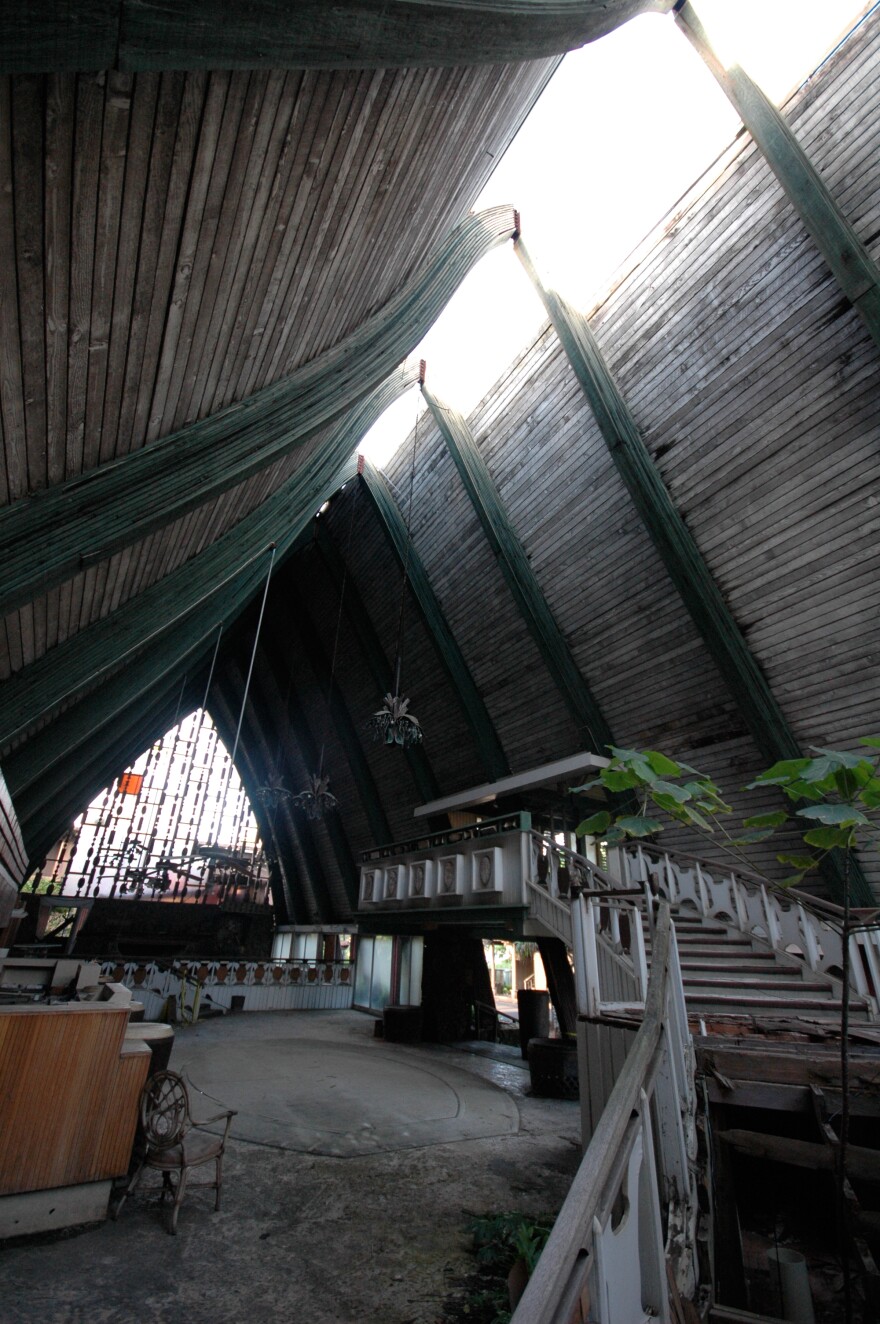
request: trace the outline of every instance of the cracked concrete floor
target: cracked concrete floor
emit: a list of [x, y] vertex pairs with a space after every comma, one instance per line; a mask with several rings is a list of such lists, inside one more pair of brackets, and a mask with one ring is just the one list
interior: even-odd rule
[[443, 1303], [475, 1268], [466, 1227], [469, 1215], [509, 1209], [540, 1215], [558, 1210], [579, 1161], [579, 1110], [576, 1103], [528, 1098], [528, 1073], [511, 1057], [503, 1062], [454, 1048], [386, 1044], [373, 1037], [373, 1020], [355, 1012], [248, 1013], [178, 1031], [170, 1065], [241, 1112], [234, 1123], [224, 1170], [223, 1209], [214, 1214], [211, 1192], [189, 1191], [181, 1208], [176, 1238], [166, 1234], [154, 1191], [144, 1186], [126, 1203], [119, 1220], [72, 1235], [8, 1243], [0, 1256], [1, 1318], [8, 1324], [128, 1324], [128, 1320], [164, 1324], [225, 1324], [267, 1318], [306, 1324], [442, 1324]]

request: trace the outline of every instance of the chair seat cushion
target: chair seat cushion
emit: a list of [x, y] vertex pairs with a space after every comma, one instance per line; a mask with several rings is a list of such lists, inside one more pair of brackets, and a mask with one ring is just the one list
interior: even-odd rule
[[151, 1149], [147, 1162], [150, 1167], [172, 1170], [191, 1165], [198, 1165], [216, 1158], [223, 1153], [223, 1137], [195, 1128], [188, 1131], [181, 1142], [163, 1149]]

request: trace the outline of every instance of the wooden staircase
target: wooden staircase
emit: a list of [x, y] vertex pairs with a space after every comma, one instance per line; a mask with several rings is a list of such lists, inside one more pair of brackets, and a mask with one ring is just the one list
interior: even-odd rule
[[[827, 976], [814, 974], [796, 957], [775, 951], [740, 931], [681, 910], [674, 919], [685, 998], [689, 1016], [707, 1017], [721, 1015], [749, 1016], [761, 1019], [804, 1019], [838, 1022], [842, 1010], [838, 984]], [[868, 1001], [853, 991], [850, 997], [850, 1019], [865, 1021], [871, 1019]], [[646, 952], [650, 963], [650, 935], [645, 925]]]

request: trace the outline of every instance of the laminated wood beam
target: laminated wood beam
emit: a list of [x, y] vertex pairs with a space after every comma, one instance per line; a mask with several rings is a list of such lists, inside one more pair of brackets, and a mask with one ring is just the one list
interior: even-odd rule
[[[378, 634], [339, 549], [325, 520], [317, 520], [316, 548], [341, 599], [344, 585], [343, 610], [348, 619], [374, 682], [381, 696], [394, 688], [394, 669], [386, 655]], [[404, 748], [404, 754], [416, 788], [423, 802], [439, 799], [441, 791], [424, 747], [418, 745]]]
[[124, 71], [217, 69], [354, 68], [463, 65], [531, 60], [581, 47], [643, 11], [666, 11], [672, 0], [508, 0], [420, 0], [415, 7], [411, 0], [343, 0], [330, 6], [323, 0], [298, 0], [294, 11], [274, 0], [225, 0], [220, 22], [215, 0], [176, 0], [173, 4], [142, 0], [31, 0], [23, 6], [4, 6], [0, 23], [0, 73], [119, 68]]
[[880, 347], [880, 271], [778, 109], [738, 64], [725, 65], [713, 48], [704, 27], [690, 0], [678, 0], [674, 7], [676, 23], [702, 58], [733, 105], [814, 241], [846, 297], [859, 314], [876, 344]]
[[[759, 751], [770, 762], [803, 756], [800, 746], [758, 663], [749, 648], [695, 540], [664, 483], [629, 408], [606, 363], [586, 318], [544, 285], [520, 237], [515, 248], [542, 301], [586, 397], [616, 467], [678, 593], [714, 661]], [[872, 894], [856, 860], [850, 862], [850, 895], [857, 904], [871, 904]], [[843, 896], [843, 869], [834, 852], [823, 860], [823, 875], [835, 896]]]
[[[259, 673], [257, 677], [257, 684], [269, 710], [271, 724], [283, 732], [289, 727], [307, 770], [317, 770], [319, 754], [291, 674], [291, 656], [281, 643], [275, 631], [269, 628], [263, 636], [259, 652], [272, 679], [275, 693], [270, 697]], [[325, 814], [324, 823], [346, 896], [353, 912], [357, 908], [359, 872], [344, 826], [344, 819], [337, 807]], [[288, 823], [297, 818], [288, 803], [282, 802]], [[299, 788], [289, 780], [288, 787], [296, 792]], [[281, 698], [282, 692], [287, 694], [286, 705]], [[282, 743], [282, 760], [287, 755]], [[307, 820], [303, 820], [303, 827], [309, 827]]]
[[342, 745], [368, 821], [374, 845], [379, 846], [393, 841], [393, 834], [382, 804], [380, 795], [362, 747], [361, 736], [348, 710], [337, 679], [330, 686], [331, 667], [303, 598], [291, 583], [284, 587], [292, 605], [291, 617], [300, 646], [315, 676], [321, 693], [329, 685], [326, 700], [337, 736]]
[[[331, 923], [337, 918], [320, 853], [311, 825], [301, 817], [296, 823], [289, 805], [284, 804], [282, 811], [285, 816], [285, 825], [291, 838], [297, 842], [306, 866], [307, 874], [319, 921]], [[245, 740], [238, 745], [252, 752], [257, 752], [267, 775], [272, 764], [270, 745], [254, 695], [252, 684], [245, 709], [244, 728]], [[236, 716], [240, 710], [244, 679], [238, 664], [230, 659], [223, 667], [218, 686], [221, 695], [225, 695], [228, 686], [227, 703]], [[296, 906], [297, 913], [301, 913], [303, 906]]]
[[0, 751], [25, 736], [30, 728], [59, 712], [62, 706], [94, 690], [127, 660], [149, 645], [160, 649], [171, 666], [192, 624], [185, 619], [197, 609], [209, 633], [220, 620], [232, 622], [258, 588], [265, 549], [274, 541], [279, 561], [290, 551], [324, 499], [355, 474], [354, 465], [341, 467], [379, 416], [417, 381], [418, 369], [401, 367], [337, 423], [310, 462], [258, 508], [207, 549], [115, 611], [54, 648], [0, 685]]
[[18, 806], [23, 835], [33, 864], [37, 863], [55, 844], [77, 814], [128, 764], [172, 724], [180, 693], [180, 682], [177, 678], [169, 684], [158, 686], [137, 708], [133, 708], [111, 726], [105, 727], [75, 750], [68, 761], [49, 770], [46, 775], [19, 796]]
[[434, 419], [446, 443], [487, 539], [522, 617], [533, 638], [556, 687], [577, 724], [580, 747], [589, 748], [601, 754], [614, 742], [612, 731], [586, 681], [577, 666], [543, 593], [523, 547], [517, 536], [466, 421], [459, 413], [440, 400], [423, 384], [422, 391]]
[[402, 288], [356, 330], [278, 383], [138, 450], [0, 510], [0, 563], [5, 568], [0, 593], [0, 613], [5, 614], [73, 575], [173, 521], [291, 453], [376, 388], [425, 334], [468, 272], [482, 257], [514, 234], [514, 214], [510, 207], [498, 207], [466, 218], [426, 258]]
[[426, 629], [442, 664], [450, 680], [490, 780], [495, 781], [510, 774], [510, 769], [502, 746], [483, 699], [478, 690], [462, 653], [446, 620], [420, 557], [411, 542], [405, 522], [384, 478], [374, 466], [365, 462], [361, 476], [387, 542], [402, 566], [407, 563], [409, 585]]

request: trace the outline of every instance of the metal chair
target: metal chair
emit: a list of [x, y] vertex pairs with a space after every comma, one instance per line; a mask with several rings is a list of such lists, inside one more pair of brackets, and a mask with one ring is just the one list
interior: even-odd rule
[[[160, 1170], [163, 1175], [161, 1203], [169, 1192], [174, 1196], [169, 1233], [176, 1234], [178, 1210], [188, 1186], [190, 1169], [213, 1161], [215, 1165], [214, 1181], [193, 1182], [192, 1186], [208, 1187], [216, 1190], [215, 1211], [219, 1210], [222, 1184], [222, 1160], [231, 1122], [237, 1111], [226, 1109], [214, 1116], [196, 1121], [191, 1115], [189, 1096], [184, 1080], [178, 1073], [168, 1070], [158, 1073], [148, 1080], [142, 1091], [139, 1108], [140, 1126], [137, 1166], [114, 1213], [117, 1217], [126, 1199], [136, 1189], [145, 1168]], [[205, 1128], [221, 1122], [225, 1123], [222, 1133], [216, 1135]], [[176, 1184], [171, 1178], [177, 1173]]]

